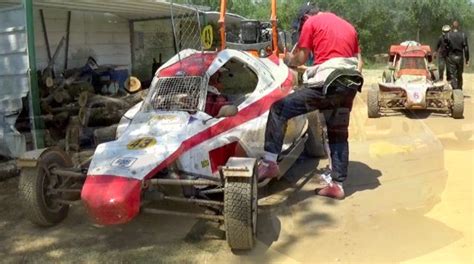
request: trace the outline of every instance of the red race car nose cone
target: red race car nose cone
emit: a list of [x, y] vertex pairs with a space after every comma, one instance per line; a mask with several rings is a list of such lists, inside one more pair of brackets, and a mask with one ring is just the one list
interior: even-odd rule
[[141, 182], [142, 181], [134, 179], [114, 176], [88, 176], [84, 184], [81, 195], [81, 198], [90, 216], [98, 223], [104, 225], [122, 224], [128, 222], [138, 214], [140, 206]]

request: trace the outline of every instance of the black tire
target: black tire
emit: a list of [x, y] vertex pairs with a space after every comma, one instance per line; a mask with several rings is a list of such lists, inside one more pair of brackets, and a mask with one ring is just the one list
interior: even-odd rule
[[46, 194], [47, 185], [51, 184], [53, 176], [49, 176], [49, 170], [54, 167], [70, 167], [71, 165], [70, 161], [63, 152], [55, 150], [49, 150], [42, 154], [37, 163], [37, 166], [32, 168], [22, 168], [19, 183], [19, 196], [22, 207], [27, 218], [32, 222], [40, 226], [47, 227], [55, 225], [64, 220], [68, 213], [69, 205], [60, 204], [51, 200], [52, 195]]
[[253, 248], [256, 233], [257, 221], [257, 177], [255, 171], [253, 177], [229, 177], [225, 179], [224, 202], [224, 221], [226, 229], [226, 237], [229, 247], [234, 250], [248, 250]]
[[464, 96], [462, 90], [458, 89], [454, 89], [452, 95], [453, 102], [451, 112], [452, 117], [455, 119], [459, 119], [463, 118], [464, 104]]
[[307, 156], [314, 158], [323, 158], [328, 157], [324, 147], [325, 138], [326, 136], [323, 128], [326, 124], [324, 116], [317, 111], [315, 111], [307, 114], [308, 122], [308, 136], [307, 140], [305, 144], [305, 152]]
[[367, 97], [368, 115], [369, 118], [375, 118], [380, 117], [379, 95], [379, 91], [377, 86], [373, 86], [371, 90], [370, 88], [368, 91]]

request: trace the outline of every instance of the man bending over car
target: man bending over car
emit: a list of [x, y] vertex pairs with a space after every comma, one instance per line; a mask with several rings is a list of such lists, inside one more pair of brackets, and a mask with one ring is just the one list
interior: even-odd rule
[[300, 35], [296, 47], [292, 53], [286, 53], [284, 61], [289, 67], [296, 67], [304, 64], [312, 53], [315, 64], [307, 69], [303, 77], [304, 87], [273, 104], [270, 110], [265, 135], [265, 154], [258, 167], [259, 180], [278, 177], [280, 173], [277, 161], [278, 155], [281, 151], [284, 138], [286, 123], [291, 118], [317, 110], [333, 110], [327, 120], [328, 136], [332, 169], [330, 175], [325, 177], [327, 184], [324, 188], [316, 189], [315, 194], [343, 200], [345, 196], [342, 184], [347, 176], [349, 151], [348, 142], [348, 130], [350, 113], [355, 95], [361, 89], [363, 82], [361, 73], [362, 63], [356, 29], [350, 23], [330, 12], [320, 12], [317, 6], [308, 3], [300, 9], [299, 25]]

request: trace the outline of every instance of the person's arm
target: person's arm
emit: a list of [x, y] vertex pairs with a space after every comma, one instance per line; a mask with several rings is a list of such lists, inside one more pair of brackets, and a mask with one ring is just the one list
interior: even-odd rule
[[466, 65], [469, 65], [469, 59], [470, 61], [469, 53], [469, 49], [468, 40], [466, 34], [463, 33], [464, 39], [464, 43], [463, 48], [464, 46], [464, 52], [466, 63]]
[[358, 52], [357, 56], [358, 60], [357, 70], [361, 73], [362, 73], [362, 69], [364, 64], [363, 59], [360, 52], [359, 54]]
[[285, 56], [284, 60], [285, 64], [286, 64], [291, 67], [297, 67], [301, 65], [305, 64], [309, 57], [309, 50], [305, 48], [298, 48], [298, 47], [291, 53], [286, 53]]
[[439, 52], [440, 49], [443, 41], [443, 37], [440, 37], [438, 40], [436, 47], [436, 52]]
[[306, 63], [310, 56], [310, 54], [313, 48], [313, 41], [314, 37], [312, 24], [307, 21], [303, 26], [300, 34], [299, 39], [294, 48], [290, 53], [285, 53], [284, 63], [291, 67], [297, 67], [302, 65]]

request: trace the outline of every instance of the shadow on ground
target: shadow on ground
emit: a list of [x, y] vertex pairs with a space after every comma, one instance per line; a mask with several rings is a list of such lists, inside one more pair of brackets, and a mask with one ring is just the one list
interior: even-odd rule
[[[226, 243], [222, 227], [215, 223], [171, 216], [140, 215], [132, 222], [125, 225], [106, 227], [96, 226], [88, 219], [82, 206], [73, 207], [67, 220], [57, 226], [45, 229], [36, 227], [25, 220], [16, 196], [17, 179], [10, 179], [0, 184], [0, 259], [5, 263], [34, 262], [44, 263], [59, 262], [131, 262], [135, 263], [172, 262], [200, 263], [213, 261], [230, 262], [269, 262], [276, 259], [283, 260], [291, 259], [301, 262], [314, 262], [315, 258], [336, 261], [332, 252], [337, 248], [342, 252], [337, 258], [342, 261], [346, 260], [379, 262], [388, 261], [400, 261], [422, 255], [458, 240], [461, 234], [441, 223], [427, 218], [416, 212], [398, 212], [375, 214], [370, 212], [360, 213], [361, 209], [365, 210], [364, 199], [373, 199], [373, 192], [380, 192], [386, 184], [380, 185], [381, 172], [361, 162], [351, 162], [349, 166], [349, 177], [346, 183], [348, 199], [339, 201], [314, 196], [313, 190], [317, 183], [319, 160], [302, 157], [288, 173], [285, 178], [271, 184], [266, 192], [266, 197], [278, 196], [274, 205], [260, 209], [256, 245], [252, 251], [231, 252]], [[350, 255], [362, 249], [369, 260]]]

